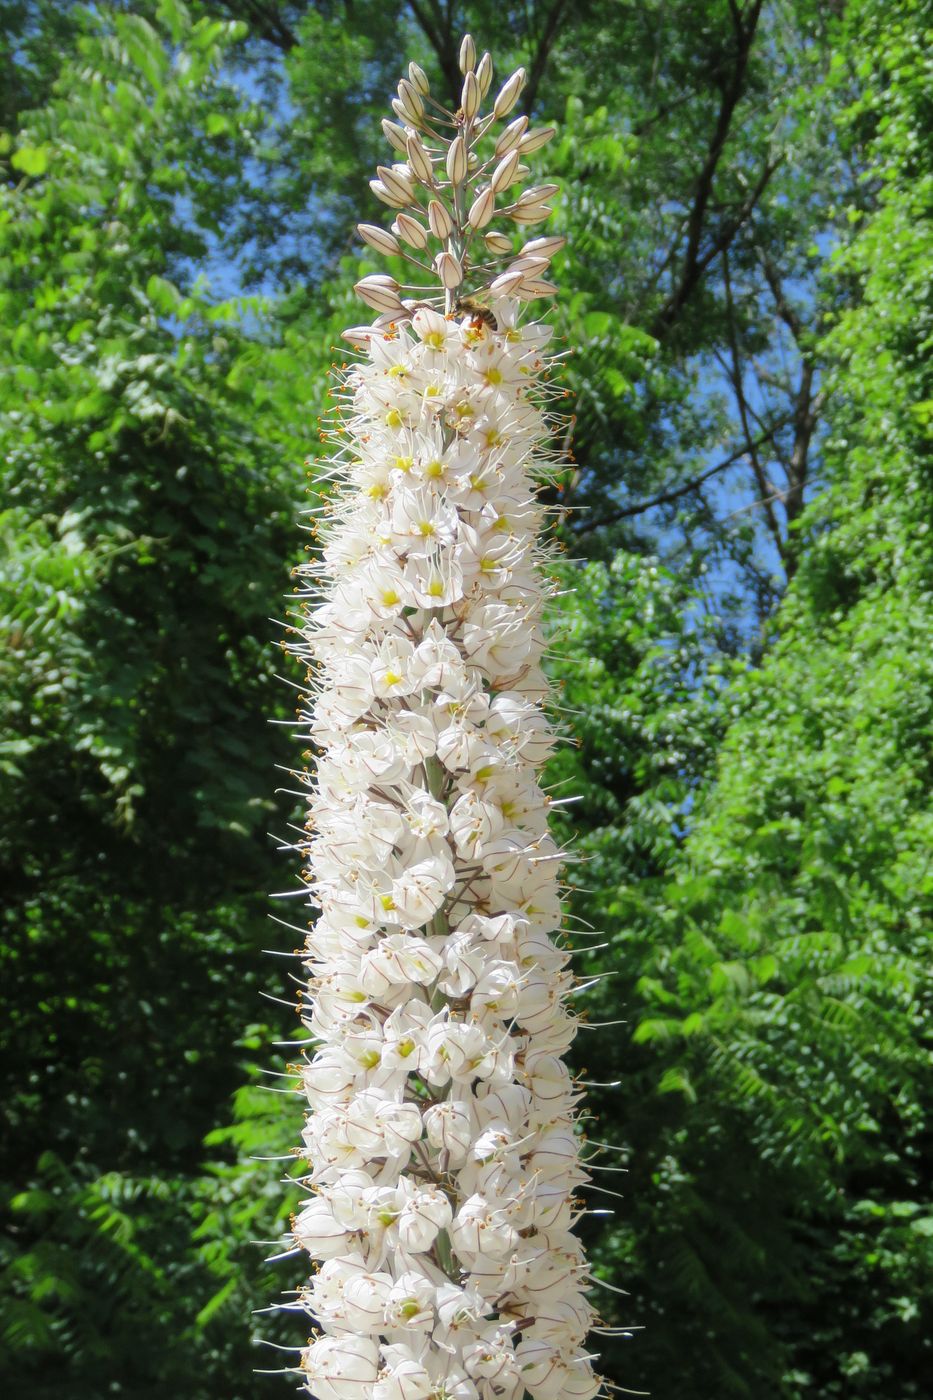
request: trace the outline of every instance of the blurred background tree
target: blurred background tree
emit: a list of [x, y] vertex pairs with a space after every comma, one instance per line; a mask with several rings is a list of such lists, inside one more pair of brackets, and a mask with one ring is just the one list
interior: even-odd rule
[[296, 936], [267, 921], [267, 891], [288, 885], [287, 825], [290, 691], [276, 682], [275, 625], [302, 542], [297, 527], [330, 364], [362, 260], [352, 226], [379, 214], [365, 184], [400, 63], [417, 57], [443, 94], [454, 87], [458, 36], [468, 27], [505, 69], [527, 66], [526, 110], [559, 130], [539, 161], [562, 180], [559, 332], [570, 346], [578, 466], [562, 494], [567, 583], [554, 665], [579, 743], [555, 758], [551, 780], [582, 796], [564, 821], [586, 861], [572, 912], [601, 933], [584, 966], [604, 973], [576, 1053], [591, 1089], [607, 1166], [617, 1216], [585, 1222], [602, 1278], [631, 1295], [599, 1294], [608, 1320], [645, 1329], [606, 1350], [612, 1378], [660, 1397], [924, 1396], [930, 1367], [933, 1216], [923, 1191], [930, 1172], [930, 471], [930, 27], [928, 0], [743, 0], [494, 4], [420, 0], [160, 0], [80, 6], [61, 0], [5, 0], [0, 6], [0, 414], [4, 483], [0, 521], [0, 860], [4, 875], [0, 1375], [9, 1397], [272, 1397], [288, 1384], [258, 1337], [299, 1345], [295, 1324], [252, 1314], [297, 1280], [250, 1241], [277, 1238], [295, 1196], [279, 1180], [298, 1131], [298, 1104], [261, 1087], [294, 1023], [258, 992], [289, 996], [261, 948], [289, 949]]

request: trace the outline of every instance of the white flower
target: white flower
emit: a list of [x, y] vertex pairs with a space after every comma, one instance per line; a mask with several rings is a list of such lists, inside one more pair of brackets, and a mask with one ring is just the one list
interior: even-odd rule
[[[572, 1231], [585, 1181], [575, 1120], [580, 1093], [561, 1058], [577, 1030], [568, 953], [561, 947], [560, 852], [547, 830], [548, 803], [537, 773], [557, 742], [546, 709], [543, 612], [552, 592], [536, 482], [547, 476], [557, 424], [546, 412], [549, 327], [525, 317], [529, 300], [554, 291], [546, 272], [561, 238], [533, 238], [514, 255], [513, 227], [541, 219], [552, 185], [519, 193], [523, 156], [548, 138], [519, 117], [499, 136], [478, 110], [491, 82], [491, 60], [462, 45], [462, 122], [439, 151], [426, 76], [413, 65], [393, 105], [403, 125], [386, 124], [398, 160], [379, 168], [374, 190], [398, 214], [390, 230], [364, 225], [366, 245], [401, 259], [407, 246], [420, 254], [409, 283], [433, 265], [438, 281], [405, 300], [401, 279], [370, 273], [357, 286], [377, 320], [347, 332], [357, 357], [338, 385], [345, 440], [332, 466], [342, 483], [318, 516], [318, 555], [299, 570], [303, 622], [293, 650], [312, 668], [298, 714], [304, 740], [319, 749], [307, 790], [307, 828], [300, 840], [309, 900], [318, 906], [302, 957], [309, 981], [301, 1017], [313, 1041], [297, 1074], [311, 1110], [303, 1132], [307, 1200], [292, 1223], [292, 1237], [321, 1267], [298, 1298], [321, 1332], [301, 1354], [308, 1390], [320, 1400], [517, 1400], [591, 1400], [598, 1387], [583, 1340], [592, 1318], [586, 1263]], [[521, 72], [506, 81], [495, 104], [500, 117], [512, 109], [523, 80]]]
[[426, 1110], [424, 1120], [428, 1143], [442, 1153], [447, 1167], [457, 1167], [465, 1161], [471, 1145], [473, 1131], [472, 1116], [469, 1103], [463, 1100], [448, 1099]]
[[383, 1354], [387, 1362], [372, 1390], [372, 1400], [424, 1400], [432, 1392], [433, 1384], [427, 1369], [419, 1357], [407, 1346], [400, 1344], [383, 1347]]
[[321, 1336], [302, 1352], [302, 1369], [307, 1373], [311, 1391], [321, 1400], [369, 1400], [378, 1373], [379, 1349], [375, 1341], [368, 1337], [359, 1336], [347, 1337]]
[[346, 1253], [347, 1231], [335, 1217], [330, 1202], [323, 1197], [319, 1197], [308, 1204], [294, 1220], [293, 1231], [297, 1243], [320, 1259], [331, 1259]]
[[430, 1249], [440, 1230], [448, 1228], [452, 1218], [452, 1209], [449, 1201], [439, 1189], [433, 1187], [423, 1190], [415, 1191], [406, 1202], [399, 1215], [397, 1223], [397, 1236], [400, 1247], [408, 1253], [420, 1254]]

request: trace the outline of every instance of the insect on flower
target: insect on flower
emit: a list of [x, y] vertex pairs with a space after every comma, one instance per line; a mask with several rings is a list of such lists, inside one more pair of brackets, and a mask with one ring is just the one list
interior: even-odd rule
[[453, 308], [457, 314], [470, 315], [473, 329], [479, 329], [484, 326], [495, 332], [499, 329], [498, 322], [492, 310], [481, 301], [478, 295], [458, 297]]

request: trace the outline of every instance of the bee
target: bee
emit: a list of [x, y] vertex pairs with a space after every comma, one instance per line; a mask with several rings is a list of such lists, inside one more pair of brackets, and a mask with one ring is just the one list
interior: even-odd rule
[[498, 323], [492, 311], [481, 302], [477, 297], [469, 296], [463, 296], [456, 300], [454, 309], [456, 313], [470, 316], [473, 328], [478, 330], [485, 326], [495, 332], [499, 329]]

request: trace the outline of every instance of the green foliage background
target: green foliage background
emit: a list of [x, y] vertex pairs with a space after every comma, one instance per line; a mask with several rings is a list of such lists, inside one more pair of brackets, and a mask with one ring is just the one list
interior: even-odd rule
[[298, 1105], [275, 1092], [295, 1022], [259, 990], [287, 998], [288, 979], [261, 949], [289, 950], [294, 935], [268, 921], [268, 891], [288, 884], [288, 791], [290, 691], [276, 680], [275, 624], [302, 543], [297, 523], [339, 327], [359, 318], [348, 291], [363, 262], [351, 226], [372, 210], [365, 180], [382, 144], [378, 124], [403, 60], [418, 57], [444, 92], [453, 82], [455, 38], [469, 26], [499, 62], [527, 64], [529, 111], [560, 129], [541, 160], [562, 179], [559, 333], [568, 340], [578, 462], [561, 495], [568, 590], [555, 625], [554, 670], [578, 743], [556, 756], [549, 780], [581, 798], [561, 820], [584, 860], [572, 912], [601, 935], [580, 944], [583, 969], [601, 974], [576, 1051], [612, 1174], [585, 1231], [607, 1290], [599, 1306], [633, 1336], [606, 1342], [606, 1368], [619, 1385], [685, 1400], [929, 1395], [933, 1262], [930, 1111], [931, 699], [931, 90], [929, 0], [674, 0], [505, 3], [249, 0], [75, 5], [58, 0], [0, 2], [0, 637], [0, 864], [3, 872], [0, 1382], [12, 1400], [274, 1397], [289, 1384], [259, 1338], [300, 1345], [300, 1323], [257, 1312], [298, 1281], [295, 1262], [265, 1264], [295, 1199], [277, 1161], [297, 1141]]

